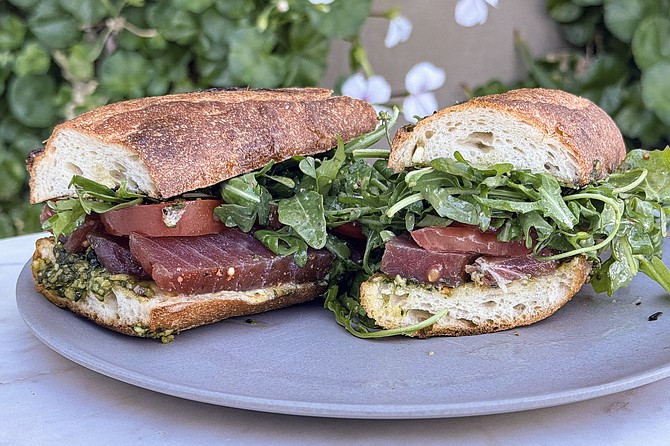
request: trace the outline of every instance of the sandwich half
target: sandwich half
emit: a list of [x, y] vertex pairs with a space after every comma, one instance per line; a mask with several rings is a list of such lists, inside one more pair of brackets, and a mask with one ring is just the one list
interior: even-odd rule
[[[658, 167], [641, 169], [638, 162], [650, 157], [633, 154], [630, 165], [625, 167], [626, 148], [621, 134], [610, 117], [592, 102], [562, 91], [541, 89], [523, 89], [471, 100], [440, 111], [398, 131], [392, 143], [388, 164], [398, 175], [396, 190], [386, 209], [386, 219], [385, 244], [378, 272], [360, 286], [360, 303], [366, 315], [383, 329], [418, 337], [470, 335], [493, 332], [531, 324], [547, 318], [568, 302], [589, 279], [599, 291], [609, 291], [624, 285], [655, 256], [654, 263], [668, 274], [660, 258], [661, 241], [666, 232], [665, 219], [647, 215], [644, 227], [633, 228], [627, 225], [636, 218], [640, 198], [650, 200], [648, 210], [656, 209], [656, 216], [663, 216], [668, 196], [651, 199], [640, 185], [643, 177]], [[648, 230], [648, 251], [640, 250], [627, 237]], [[600, 255], [609, 250], [615, 254], [603, 263]], [[626, 272], [615, 276], [615, 269]]]
[[[28, 160], [32, 203], [47, 202], [43, 214], [44, 227], [55, 236], [38, 240], [31, 268], [39, 291], [51, 302], [118, 332], [168, 341], [178, 332], [231, 317], [261, 312], [311, 300], [323, 291], [333, 257], [324, 247], [325, 239], [302, 241], [300, 255], [284, 247], [283, 240], [300, 240], [302, 210], [319, 204], [314, 195], [296, 187], [292, 172], [301, 160], [318, 167], [323, 153], [375, 129], [377, 114], [369, 104], [349, 97], [335, 96], [328, 90], [313, 88], [264, 90], [217, 90], [138, 99], [106, 105], [57, 126], [43, 148], [31, 154]], [[274, 251], [260, 241], [259, 233], [276, 242]]]

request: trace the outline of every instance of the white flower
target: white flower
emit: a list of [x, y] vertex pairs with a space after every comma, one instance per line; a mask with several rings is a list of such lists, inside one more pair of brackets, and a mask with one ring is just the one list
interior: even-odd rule
[[458, 0], [455, 9], [455, 19], [458, 24], [465, 27], [471, 27], [483, 24], [487, 21], [488, 15], [488, 5], [494, 7], [498, 7], [498, 0]]
[[360, 73], [356, 73], [348, 78], [342, 85], [342, 94], [348, 96], [364, 100], [373, 105], [378, 111], [387, 109], [381, 105], [388, 103], [391, 97], [391, 86], [382, 76], [374, 75], [367, 79]]
[[406, 120], [410, 122], [414, 122], [414, 116], [424, 117], [433, 113], [438, 109], [438, 103], [433, 91], [439, 88], [445, 83], [446, 77], [444, 70], [436, 67], [432, 64], [428, 62], [422, 62], [415, 65], [410, 69], [405, 78], [405, 85], [406, 89], [409, 94], [403, 101], [403, 113]]
[[431, 92], [427, 92], [416, 95], [407, 96], [403, 101], [403, 115], [408, 122], [414, 122], [417, 117], [422, 118], [431, 114], [438, 110], [438, 103], [435, 95]]
[[284, 13], [288, 12], [289, 8], [289, 4], [287, 0], [279, 0], [276, 5], [278, 11], [282, 13]]
[[406, 42], [409, 38], [413, 29], [413, 25], [407, 17], [401, 15], [397, 15], [389, 21], [389, 26], [384, 43], [387, 48], [392, 48], [401, 43]]
[[323, 4], [325, 5], [330, 4], [335, 0], [309, 0], [310, 2], [311, 3], [315, 5]]

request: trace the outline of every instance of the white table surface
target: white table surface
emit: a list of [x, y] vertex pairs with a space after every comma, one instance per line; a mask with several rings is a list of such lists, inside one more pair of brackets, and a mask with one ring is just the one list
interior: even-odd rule
[[68, 360], [48, 348], [33, 335], [18, 313], [15, 296], [15, 285], [20, 272], [34, 250], [37, 234], [0, 240], [0, 345], [0, 445], [156, 444], [165, 445], [203, 444], [325, 444], [408, 445], [412, 444], [505, 445], [670, 445], [670, 378], [635, 389], [586, 401], [556, 407], [506, 414], [459, 418], [416, 420], [354, 420], [305, 417], [261, 413], [223, 407], [185, 400], [136, 387], [91, 371]]

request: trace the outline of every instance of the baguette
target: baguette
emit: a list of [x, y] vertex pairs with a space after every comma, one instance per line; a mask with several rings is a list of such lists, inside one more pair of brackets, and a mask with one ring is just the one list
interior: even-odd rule
[[313, 88], [309, 89], [243, 90], [218, 90], [144, 98], [115, 103], [95, 109], [57, 126], [41, 151], [33, 153], [27, 162], [30, 175], [30, 201], [34, 203], [70, 195], [69, 183], [73, 175], [80, 175], [115, 189], [125, 182], [128, 190], [160, 199], [165, 199], [212, 185], [244, 173], [261, 168], [271, 161], [282, 161], [296, 155], [311, 155], [327, 151], [336, 145], [338, 136], [346, 141], [375, 128], [377, 121], [375, 109], [363, 101], [344, 96], [331, 96], [331, 90]]
[[513, 90], [502, 94], [474, 98], [464, 103], [444, 109], [412, 126], [405, 127], [396, 132], [388, 165], [396, 171], [428, 165], [432, 159], [443, 157], [453, 158], [455, 152], [460, 152], [463, 157], [477, 167], [485, 167], [498, 163], [510, 163], [520, 170], [526, 169], [536, 173], [550, 173], [566, 186], [582, 186], [593, 180], [603, 179], [623, 161], [626, 151], [622, 135], [611, 118], [591, 101], [562, 91], [537, 88]]
[[41, 278], [41, 274], [48, 265], [55, 262], [53, 236], [37, 240], [31, 268], [39, 292], [55, 305], [91, 320], [97, 324], [117, 332], [132, 336], [162, 339], [165, 343], [181, 331], [216, 322], [231, 317], [254, 314], [306, 302], [318, 296], [325, 288], [325, 284], [312, 282], [299, 284], [287, 283], [275, 287], [242, 291], [221, 291], [213, 293], [195, 294], [185, 294], [171, 293], [158, 288], [152, 281], [144, 282], [141, 286], [150, 289], [150, 298], [143, 292], [139, 294], [132, 289], [121, 286], [115, 286], [100, 301], [91, 290], [78, 300], [71, 300], [59, 294]]

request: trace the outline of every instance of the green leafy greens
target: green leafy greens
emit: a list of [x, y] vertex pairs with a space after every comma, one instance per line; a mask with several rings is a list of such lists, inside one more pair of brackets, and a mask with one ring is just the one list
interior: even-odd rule
[[124, 182], [116, 191], [94, 181], [75, 175], [72, 179], [69, 186], [74, 188], [75, 193], [74, 197], [47, 203], [55, 213], [43, 224], [43, 229], [52, 231], [57, 240], [61, 234], [67, 235], [73, 232], [78, 226], [82, 224], [86, 215], [92, 212], [101, 213], [131, 206], [142, 203], [145, 197], [140, 194], [129, 192]]
[[[654, 151], [635, 150], [630, 152], [619, 169], [606, 180], [592, 183], [580, 189], [562, 187], [552, 175], [514, 170], [510, 164], [498, 164], [485, 169], [476, 168], [457, 154], [454, 159], [436, 159], [427, 167], [397, 174], [386, 171], [377, 164], [378, 179], [384, 187], [368, 195], [365, 190], [354, 190], [352, 172], [343, 171], [338, 181], [342, 186], [334, 191], [339, 203], [351, 206], [350, 210], [363, 225], [368, 238], [364, 258], [348, 292], [340, 293], [334, 287], [326, 294], [326, 306], [334, 312], [339, 323], [357, 337], [372, 337], [376, 334], [374, 323], [365, 314], [357, 297], [358, 283], [379, 269], [379, 249], [390, 236], [425, 226], [447, 225], [454, 221], [478, 226], [483, 230], [492, 227], [497, 228], [500, 241], [525, 240], [536, 256], [547, 259], [563, 259], [579, 255], [585, 255], [594, 265], [591, 280], [595, 291], [610, 294], [628, 284], [639, 271], [648, 275], [670, 293], [670, 272], [662, 260], [662, 247], [670, 216], [670, 148]], [[558, 253], [544, 258], [540, 254], [547, 247]], [[408, 327], [403, 333], [411, 333], [417, 327]]]

